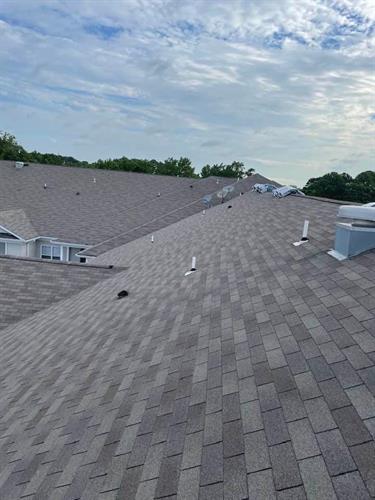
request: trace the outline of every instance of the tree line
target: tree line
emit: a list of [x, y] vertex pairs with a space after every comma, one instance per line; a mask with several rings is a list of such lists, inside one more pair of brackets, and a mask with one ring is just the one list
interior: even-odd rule
[[222, 164], [204, 165], [200, 174], [196, 173], [194, 168], [190, 159], [186, 157], [182, 157], [178, 159], [171, 157], [163, 161], [122, 157], [115, 159], [108, 159], [104, 160], [100, 159], [95, 162], [80, 161], [73, 157], [35, 151], [29, 152], [19, 144], [14, 136], [6, 132], [0, 132], [0, 160], [10, 160], [44, 164], [113, 170], [139, 172], [151, 174], [176, 176], [194, 178], [216, 176], [235, 178], [242, 178], [253, 173], [253, 168], [245, 169], [244, 163], [238, 161], [234, 161], [230, 164]]
[[[203, 166], [199, 175], [195, 170], [190, 159], [185, 157], [177, 159], [171, 157], [163, 161], [144, 159], [137, 159], [124, 157], [104, 160], [100, 159], [92, 163], [78, 160], [74, 157], [34, 151], [28, 152], [19, 144], [14, 136], [6, 132], [0, 132], [0, 160], [10, 160], [45, 164], [126, 171], [141, 172], [151, 174], [196, 178], [214, 176], [233, 178], [243, 178], [254, 173], [254, 168], [245, 168], [244, 163], [237, 161], [227, 164], [223, 163]], [[303, 190], [305, 194], [313, 196], [365, 203], [375, 201], [375, 171], [365, 171], [353, 178], [349, 174], [332, 172], [316, 178], [309, 179]]]
[[346, 173], [342, 173], [332, 172], [317, 178], [310, 178], [302, 191], [307, 195], [315, 196], [362, 203], [375, 202], [375, 171], [370, 171], [361, 172], [354, 178]]

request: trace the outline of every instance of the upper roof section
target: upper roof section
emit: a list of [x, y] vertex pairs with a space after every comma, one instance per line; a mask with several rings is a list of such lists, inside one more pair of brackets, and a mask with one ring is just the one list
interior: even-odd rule
[[[88, 245], [95, 245], [123, 234], [127, 234], [156, 220], [164, 220], [162, 227], [169, 224], [167, 217], [174, 213], [171, 221], [175, 222], [204, 208], [201, 202], [202, 197], [218, 190], [224, 186], [236, 182], [232, 179], [214, 178], [199, 179], [183, 178], [136, 173], [35, 164], [31, 164], [21, 169], [16, 169], [13, 161], [0, 161], [0, 211], [13, 212], [13, 217], [8, 215], [8, 230], [16, 233], [16, 228], [23, 228], [25, 236], [46, 236], [56, 238], [67, 243], [78, 243]], [[237, 190], [248, 191], [255, 182], [266, 182], [264, 177], [257, 175], [239, 182]], [[25, 215], [20, 215], [22, 209]]]

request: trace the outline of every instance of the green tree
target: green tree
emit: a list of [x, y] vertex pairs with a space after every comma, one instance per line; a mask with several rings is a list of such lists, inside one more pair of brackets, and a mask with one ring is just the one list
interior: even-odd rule
[[218, 164], [214, 164], [211, 166], [207, 164], [202, 168], [201, 173], [201, 177], [216, 176], [222, 177], [237, 178], [241, 178], [245, 176], [244, 164], [238, 161], [234, 161], [230, 164], [224, 164], [222, 163]]
[[358, 176], [354, 179], [356, 183], [365, 184], [363, 185], [371, 186], [375, 187], [375, 171], [366, 171], [356, 175]]
[[340, 174], [335, 172], [330, 173], [317, 178], [310, 178], [303, 190], [305, 194], [313, 196], [331, 198], [341, 200], [352, 201], [361, 203], [365, 203], [375, 201], [375, 172], [371, 171], [366, 171], [358, 175], [353, 179], [349, 174], [345, 173]]
[[343, 174], [339, 174], [335, 172], [331, 172], [322, 176], [323, 177], [309, 179], [309, 180], [303, 190], [305, 194], [314, 196], [339, 199], [343, 199], [345, 195], [346, 187], [348, 180]]
[[20, 145], [19, 145], [14, 136], [6, 132], [0, 132], [0, 159], [4, 160], [27, 161], [27, 153], [25, 149]]
[[177, 175], [181, 177], [193, 177], [195, 176], [194, 167], [193, 167], [190, 159], [186, 157], [180, 157], [177, 164]]
[[202, 178], [206, 178], [213, 174], [211, 174], [211, 169], [210, 165], [206, 164], [208, 165], [203, 166], [201, 170], [201, 176]]

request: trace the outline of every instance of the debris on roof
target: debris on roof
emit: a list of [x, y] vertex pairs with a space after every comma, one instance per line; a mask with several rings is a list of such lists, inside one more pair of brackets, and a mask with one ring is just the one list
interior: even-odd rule
[[297, 194], [303, 196], [304, 196], [304, 193], [296, 188], [292, 186], [283, 186], [272, 190], [272, 195], [277, 198], [283, 198], [289, 195], [293, 194]]

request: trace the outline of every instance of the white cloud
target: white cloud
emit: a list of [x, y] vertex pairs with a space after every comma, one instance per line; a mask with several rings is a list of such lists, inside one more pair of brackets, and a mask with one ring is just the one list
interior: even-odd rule
[[242, 160], [267, 175], [292, 180], [301, 186], [313, 172], [315, 176], [342, 165], [353, 175], [370, 166], [374, 155], [372, 138], [375, 122], [369, 118], [374, 112], [375, 81], [373, 59], [375, 55], [375, 8], [372, 0], [273, 0], [249, 2], [245, 0], [181, 2], [177, 0], [125, 0], [113, 2], [102, 1], [12, 0], [0, 4], [0, 127], [14, 133], [28, 147], [74, 155], [87, 160], [121, 155], [164, 158], [173, 155], [191, 156], [197, 168], [209, 162]]

